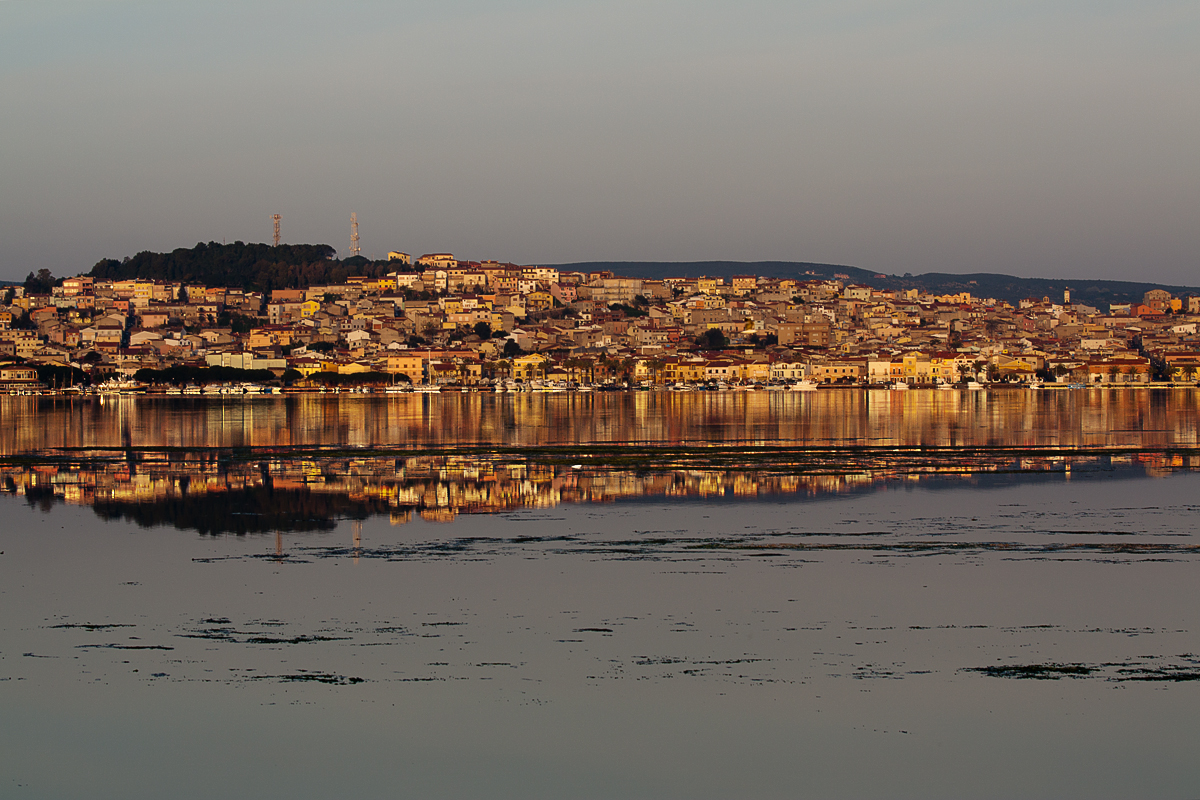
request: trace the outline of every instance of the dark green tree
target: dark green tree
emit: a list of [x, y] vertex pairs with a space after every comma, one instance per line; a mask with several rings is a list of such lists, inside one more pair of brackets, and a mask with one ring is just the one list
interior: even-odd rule
[[46, 364], [38, 364], [36, 368], [38, 380], [46, 386], [56, 388], [86, 384], [88, 380], [88, 376], [78, 368], [66, 366]]
[[699, 336], [696, 340], [698, 348], [708, 350], [721, 350], [728, 346], [728, 339], [724, 333], [718, 328], [710, 328]]
[[223, 311], [218, 315], [217, 324], [220, 327], [229, 327], [234, 334], [243, 334], [248, 333], [254, 327], [259, 324], [257, 319], [253, 317], [240, 314], [235, 312]]
[[27, 294], [38, 295], [43, 295], [50, 294], [55, 284], [55, 280], [50, 270], [45, 268], [37, 270], [37, 273], [30, 272], [27, 277], [24, 284], [25, 290]]

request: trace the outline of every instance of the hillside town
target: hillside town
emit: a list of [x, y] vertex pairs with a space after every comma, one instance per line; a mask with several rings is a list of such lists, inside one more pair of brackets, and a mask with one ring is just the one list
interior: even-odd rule
[[969, 294], [933, 295], [913, 290], [880, 290], [835, 278], [683, 277], [653, 280], [488, 261], [461, 261], [446, 252], [412, 257], [393, 251], [394, 270], [381, 277], [351, 277], [341, 284], [266, 291], [155, 280], [101, 281], [88, 276], [65, 278], [41, 294], [17, 285], [0, 290], [0, 392], [19, 393], [113, 391], [226, 392], [343, 391], [600, 390], [620, 388], [807, 388], [872, 385], [898, 388], [966, 385], [1144, 385], [1162, 381], [1193, 383], [1200, 374], [1200, 296], [1175, 297], [1165, 290], [1148, 291], [1140, 302], [1097, 308], [1072, 302], [1069, 294], [1008, 302]]

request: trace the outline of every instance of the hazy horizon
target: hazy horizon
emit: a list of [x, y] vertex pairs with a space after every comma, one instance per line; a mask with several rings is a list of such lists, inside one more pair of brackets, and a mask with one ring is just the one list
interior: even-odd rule
[[0, 122], [0, 279], [16, 280], [43, 266], [58, 275], [86, 272], [96, 261], [217, 241], [270, 241], [272, 213], [281, 213], [284, 242], [328, 243], [348, 256], [350, 212], [357, 212], [364, 256], [379, 258], [392, 249], [519, 262], [770, 260], [843, 264], [885, 273], [994, 272], [1028, 277], [1087, 278], [1196, 284], [1200, 196], [1199, 5], [1179, 2], [1120, 3], [758, 2], [731, 7], [719, 3], [545, 2], [134, 2], [130, 0], [2, 0], [0, 9], [0, 99], [10, 111]]

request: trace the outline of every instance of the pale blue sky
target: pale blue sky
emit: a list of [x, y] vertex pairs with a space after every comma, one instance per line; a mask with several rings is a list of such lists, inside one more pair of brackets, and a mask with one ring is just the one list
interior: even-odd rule
[[38, 266], [73, 275], [99, 259], [223, 240], [269, 241], [272, 213], [282, 213], [284, 241], [329, 243], [346, 254], [351, 210], [358, 213], [365, 256], [382, 257], [389, 248], [536, 263], [588, 260], [786, 259], [845, 263], [885, 272], [995, 271], [1034, 276], [1133, 278], [1200, 285], [1200, 2], [646, 2], [435, 2], [0, 0], [0, 278], [19, 278]]

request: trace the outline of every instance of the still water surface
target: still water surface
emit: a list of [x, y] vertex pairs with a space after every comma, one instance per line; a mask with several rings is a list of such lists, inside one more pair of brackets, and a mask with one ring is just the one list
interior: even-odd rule
[[[1186, 797], [1200, 795], [1200, 770], [1194, 764], [1200, 680], [1195, 400], [1191, 392], [1093, 392], [962, 397], [917, 391], [902, 394], [832, 393], [810, 398], [627, 396], [591, 398], [337, 398], [220, 403], [10, 404], [0, 398], [0, 479], [0, 795], [16, 797], [731, 797]], [[658, 448], [609, 447], [635, 440]], [[712, 446], [672, 449], [681, 440]]]
[[0, 396], [0, 453], [41, 451], [57, 447], [289, 447], [454, 446], [470, 443], [519, 447], [589, 443], [802, 443], [811, 445], [1040, 446], [1086, 447], [1171, 445], [1200, 446], [1200, 390], [1126, 390], [1091, 389], [1071, 391], [894, 391], [837, 390], [806, 393], [785, 392], [402, 395], [309, 395], [245, 399], [125, 397], [78, 399]]

